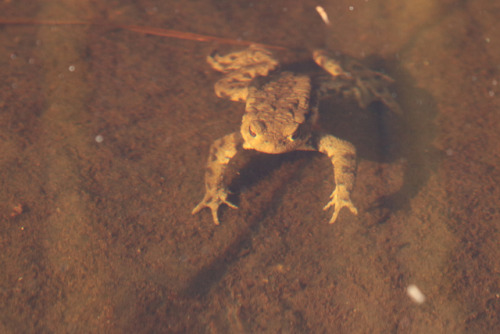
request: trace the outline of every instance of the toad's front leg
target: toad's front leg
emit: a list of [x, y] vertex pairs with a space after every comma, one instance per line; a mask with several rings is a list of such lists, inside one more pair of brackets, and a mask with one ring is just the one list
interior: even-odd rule
[[354, 145], [330, 135], [323, 135], [319, 138], [318, 145], [318, 150], [326, 155], [330, 158], [334, 168], [334, 175], [336, 187], [330, 197], [331, 199], [329, 203], [323, 208], [325, 210], [332, 206], [334, 207], [334, 212], [330, 221], [330, 224], [334, 223], [337, 218], [339, 213], [343, 207], [347, 207], [353, 214], [357, 215], [358, 211], [351, 201], [350, 194], [352, 192], [356, 175], [356, 151]]
[[210, 150], [205, 177], [205, 184], [206, 192], [202, 201], [193, 209], [192, 214], [196, 214], [202, 209], [206, 207], [210, 208], [212, 213], [213, 219], [215, 224], [219, 226], [218, 211], [219, 206], [224, 203], [230, 207], [235, 209], [238, 207], [227, 200], [228, 192], [226, 185], [224, 183], [224, 173], [228, 163], [242, 147], [243, 140], [239, 132], [235, 132], [218, 139], [211, 145]]

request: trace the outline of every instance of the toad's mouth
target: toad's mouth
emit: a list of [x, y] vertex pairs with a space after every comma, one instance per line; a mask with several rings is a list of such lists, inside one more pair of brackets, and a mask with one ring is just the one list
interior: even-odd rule
[[284, 153], [292, 151], [296, 149], [301, 145], [300, 141], [293, 140], [289, 137], [291, 136], [278, 138], [275, 136], [271, 136], [264, 134], [259, 134], [253, 135], [248, 132], [244, 133], [243, 131], [242, 135], [244, 140], [243, 147], [245, 149], [254, 149], [261, 152], [271, 154], [277, 154]]

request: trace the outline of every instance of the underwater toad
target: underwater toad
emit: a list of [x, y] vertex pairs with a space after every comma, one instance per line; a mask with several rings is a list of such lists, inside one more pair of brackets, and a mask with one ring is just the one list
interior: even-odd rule
[[354, 184], [356, 172], [356, 150], [352, 144], [328, 134], [315, 131], [313, 127], [318, 118], [318, 103], [322, 96], [333, 94], [341, 95], [345, 98], [354, 98], [362, 109], [375, 100], [381, 101], [396, 112], [399, 108], [385, 85], [393, 80], [378, 72], [372, 71], [363, 66], [353, 59], [347, 57], [335, 58], [323, 51], [313, 51], [313, 60], [326, 71], [325, 75], [316, 77], [285, 71], [277, 71], [278, 62], [268, 50], [256, 46], [252, 46], [245, 50], [222, 55], [215, 54], [207, 57], [208, 63], [215, 69], [226, 74], [215, 85], [216, 95], [235, 101], [246, 102], [245, 113], [243, 117], [240, 131], [229, 134], [214, 141], [210, 148], [205, 177], [205, 196], [191, 213], [195, 214], [205, 207], [211, 208], [214, 224], [219, 225], [218, 208], [224, 203], [232, 208], [238, 208], [227, 200], [228, 192], [227, 187], [224, 183], [224, 173], [227, 165], [237, 152], [243, 149], [250, 149], [271, 154], [278, 154], [298, 150], [318, 151], [327, 155], [333, 163], [335, 187], [324, 209], [335, 208], [329, 223], [334, 223], [343, 207], [348, 208], [355, 216], [358, 212], [350, 198]]

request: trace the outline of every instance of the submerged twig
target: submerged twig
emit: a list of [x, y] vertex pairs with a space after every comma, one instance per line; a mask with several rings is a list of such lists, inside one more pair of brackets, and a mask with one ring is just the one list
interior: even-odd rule
[[143, 26], [130, 25], [99, 23], [84, 21], [71, 21], [49, 20], [21, 19], [0, 19], [0, 25], [90, 25], [121, 29], [137, 32], [145, 34], [166, 37], [204, 42], [215, 42], [223, 44], [238, 45], [248, 46], [255, 45], [270, 49], [281, 50], [285, 50], [288, 48], [285, 47], [274, 45], [258, 43], [243, 40], [217, 37], [213, 36], [167, 29]]

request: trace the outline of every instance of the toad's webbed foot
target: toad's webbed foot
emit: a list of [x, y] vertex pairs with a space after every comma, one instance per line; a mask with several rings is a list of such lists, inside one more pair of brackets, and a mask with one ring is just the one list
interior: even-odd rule
[[330, 196], [331, 200], [328, 203], [323, 209], [324, 211], [333, 206], [334, 208], [334, 212], [329, 222], [331, 225], [335, 222], [342, 208], [346, 207], [355, 215], [359, 214], [357, 209], [352, 202], [350, 198], [349, 193], [346, 188], [342, 185], [337, 185], [335, 189]]
[[214, 192], [207, 192], [204, 197], [202, 201], [193, 209], [192, 214], [196, 214], [197, 213], [204, 208], [210, 208], [215, 225], [219, 225], [218, 213], [218, 209], [223, 203], [234, 209], [239, 208], [234, 204], [227, 200], [228, 192], [224, 189], [219, 189]]

